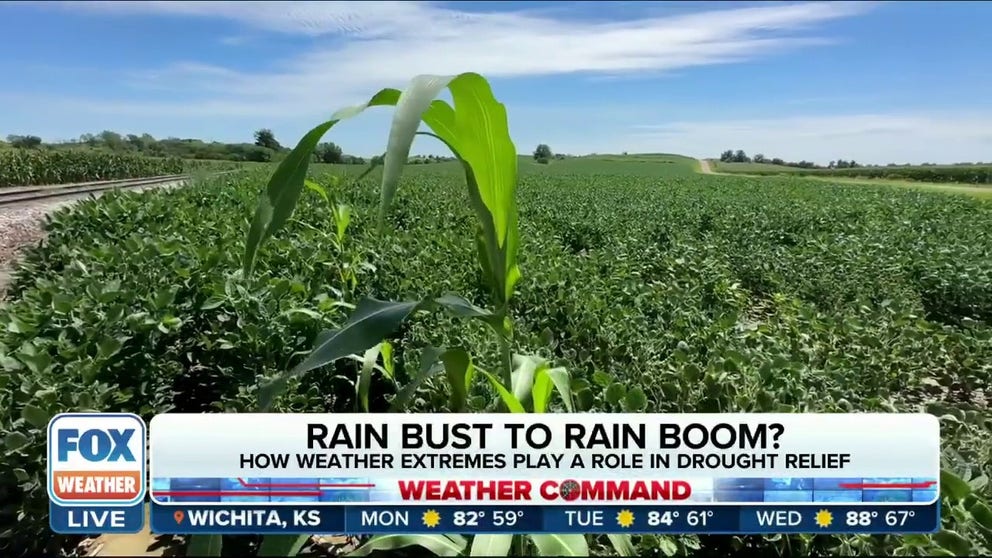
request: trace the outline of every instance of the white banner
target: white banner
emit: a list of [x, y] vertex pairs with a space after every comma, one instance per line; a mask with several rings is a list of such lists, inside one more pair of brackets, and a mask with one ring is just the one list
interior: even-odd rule
[[199, 477], [250, 477], [283, 478], [343, 477], [417, 480], [458, 479], [498, 479], [503, 480], [574, 477], [587, 480], [746, 477], [875, 477], [898, 478], [935, 477], [939, 470], [939, 426], [936, 416], [921, 414], [378, 414], [163, 414], [150, 422], [151, 473], [154, 478]]

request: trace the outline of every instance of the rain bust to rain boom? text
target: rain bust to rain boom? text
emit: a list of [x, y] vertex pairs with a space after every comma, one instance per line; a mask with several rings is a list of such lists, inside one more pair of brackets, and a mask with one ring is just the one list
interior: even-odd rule
[[[448, 424], [410, 423], [396, 425], [367, 423], [307, 424], [306, 447], [311, 452], [292, 454], [242, 453], [239, 460], [242, 469], [288, 468], [292, 459], [298, 469], [565, 469], [569, 468], [703, 470], [726, 469], [842, 469], [852, 463], [850, 453], [800, 453], [778, 452], [785, 429], [780, 423], [742, 424], [598, 424], [566, 423], [555, 429], [543, 424], [502, 424], [461, 422]], [[656, 454], [652, 450], [670, 450]]]

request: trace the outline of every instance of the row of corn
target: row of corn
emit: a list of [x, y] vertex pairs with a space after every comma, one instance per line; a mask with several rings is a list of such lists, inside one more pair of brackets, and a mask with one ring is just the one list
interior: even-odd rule
[[184, 160], [177, 158], [158, 158], [85, 150], [43, 150], [12, 149], [0, 151], [0, 187], [24, 185], [56, 184], [145, 177], [183, 173], [185, 167]]

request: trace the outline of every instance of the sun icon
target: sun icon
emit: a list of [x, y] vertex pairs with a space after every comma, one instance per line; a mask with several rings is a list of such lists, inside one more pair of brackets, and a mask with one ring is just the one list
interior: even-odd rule
[[619, 526], [625, 528], [629, 528], [633, 524], [634, 520], [634, 514], [630, 510], [624, 509], [617, 514], [617, 522]]
[[423, 513], [422, 520], [424, 525], [429, 528], [433, 528], [438, 526], [441, 520], [440, 514], [436, 510], [430, 509]]
[[833, 520], [832, 514], [828, 510], [822, 509], [817, 512], [815, 517], [815, 521], [817, 525], [821, 528], [825, 528], [830, 526]]

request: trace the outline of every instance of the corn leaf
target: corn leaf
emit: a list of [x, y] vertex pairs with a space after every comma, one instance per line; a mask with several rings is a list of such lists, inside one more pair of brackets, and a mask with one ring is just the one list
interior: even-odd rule
[[[310, 537], [309, 535], [265, 535], [259, 548], [257, 556], [262, 557], [279, 557], [296, 556]], [[196, 556], [194, 553], [188, 556]]]
[[501, 382], [496, 376], [480, 368], [478, 370], [487, 378], [494, 389], [496, 390], [504, 404], [511, 413], [525, 413], [526, 411], [521, 403]]
[[221, 556], [223, 540], [221, 535], [195, 535], [191, 537], [186, 549], [186, 554], [190, 556], [217, 557]]
[[542, 413], [546, 412], [554, 386], [549, 375], [545, 373], [546, 366], [535, 375], [535, 379], [532, 391], [533, 413]]
[[473, 540], [470, 552], [470, 556], [485, 556], [489, 557], [502, 556], [507, 556], [513, 541], [513, 535], [497, 534], [481, 534], [475, 536]]
[[460, 555], [467, 545], [467, 541], [462, 537], [454, 535], [380, 535], [372, 538], [362, 546], [348, 555], [353, 556], [366, 556], [375, 551], [386, 551], [415, 546], [420, 546], [437, 556], [448, 557]]
[[365, 351], [362, 360], [362, 366], [357, 387], [358, 404], [360, 405], [360, 411], [369, 412], [368, 402], [371, 385], [371, 377], [380, 353], [381, 344], [378, 344]]
[[537, 548], [540, 555], [545, 556], [589, 556], [589, 550], [585, 535], [573, 534], [553, 534], [551, 535], [530, 535], [531, 540]]
[[456, 348], [444, 352], [441, 356], [447, 378], [451, 389], [450, 408], [451, 412], [464, 412], [467, 401], [469, 387], [474, 376], [474, 368], [470, 356], [464, 349]]
[[499, 271], [504, 300], [508, 300], [519, 274], [516, 262], [516, 255], [518, 246], [517, 215], [515, 200], [517, 169], [517, 157], [515, 147], [510, 138], [505, 106], [496, 100], [486, 79], [477, 73], [463, 73], [449, 84], [454, 104], [454, 119], [458, 137], [457, 147], [460, 155], [472, 168], [479, 195], [491, 215], [497, 244], [494, 248], [500, 251], [503, 266]]
[[332, 115], [331, 119], [319, 125], [308, 132], [275, 171], [267, 184], [266, 191], [261, 197], [247, 236], [243, 265], [245, 276], [251, 272], [260, 246], [268, 238], [282, 227], [291, 216], [297, 204], [303, 188], [312, 154], [321, 138], [339, 121], [359, 114], [370, 106], [396, 105], [401, 95], [398, 90], [386, 88], [378, 92], [365, 104], [343, 109]]
[[436, 97], [450, 82], [455, 76], [422, 75], [413, 78], [408, 86], [399, 96], [394, 113], [385, 155], [381, 191], [379, 222], [381, 228], [396, 191], [402, 170], [408, 159], [411, 146], [420, 124], [424, 112], [429, 108]]
[[440, 372], [444, 367], [439, 361], [440, 355], [445, 352], [435, 347], [428, 347], [422, 352], [421, 359], [420, 368], [417, 375], [399, 391], [390, 403], [390, 412], [403, 412], [413, 399], [418, 389], [426, 380]]
[[566, 369], [561, 367], [552, 368], [548, 367], [544, 367], [538, 371], [538, 382], [542, 378], [548, 378], [552, 384], [556, 387], [568, 412], [574, 412], [570, 375]]
[[318, 337], [318, 344], [305, 360], [288, 372], [280, 375], [261, 386], [259, 390], [259, 400], [263, 409], [267, 409], [278, 395], [285, 391], [290, 379], [301, 376], [311, 370], [356, 353], [364, 351], [377, 344], [393, 331], [419, 306], [420, 302], [387, 302], [366, 298], [361, 301], [341, 329], [322, 332]]
[[630, 536], [625, 534], [609, 534], [607, 535], [618, 555], [623, 556], [634, 556], [638, 554], [633, 544]]
[[325, 202], [330, 208], [331, 202], [326, 189], [321, 185], [313, 181], [309, 180], [305, 180], [304, 184], [306, 188], [318, 194]]
[[[483, 267], [493, 273], [497, 295], [505, 302], [509, 299], [520, 274], [516, 259], [518, 245], [517, 212], [514, 200], [516, 187], [517, 165], [516, 151], [509, 134], [505, 107], [496, 100], [487, 81], [480, 74], [464, 73], [457, 76], [417, 76], [401, 95], [395, 111], [389, 139], [381, 190], [380, 228], [396, 191], [402, 169], [421, 120], [429, 126], [437, 138], [446, 144], [462, 163], [466, 173], [470, 198], [480, 220], [487, 246], [488, 264]], [[451, 91], [455, 107], [434, 99], [446, 86]]]
[[512, 392], [517, 401], [526, 406], [531, 402], [533, 388], [537, 370], [541, 367], [547, 367], [546, 361], [540, 357], [520, 355], [513, 355], [513, 369], [511, 373]]

